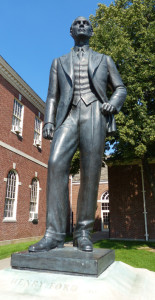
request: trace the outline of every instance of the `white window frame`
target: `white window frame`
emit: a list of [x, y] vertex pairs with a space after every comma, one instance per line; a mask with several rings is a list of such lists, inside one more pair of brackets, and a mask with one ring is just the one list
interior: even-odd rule
[[[16, 134], [20, 136], [22, 136], [23, 128], [23, 122], [24, 110], [24, 106], [20, 101], [15, 98], [14, 99], [13, 112], [12, 123], [12, 127], [11, 131]], [[19, 111], [18, 112], [16, 108], [18, 108]]]
[[110, 229], [105, 229], [104, 226], [104, 220], [103, 213], [108, 213], [109, 216], [110, 210], [108, 209], [102, 209], [102, 204], [104, 203], [108, 203], [109, 205], [109, 192], [108, 190], [104, 192], [101, 196], [101, 202], [100, 200], [101, 204], [101, 231], [105, 231]]
[[[42, 145], [42, 123], [41, 119], [36, 116], [35, 116], [34, 131], [34, 141], [33, 145], [40, 149], [41, 149]], [[37, 121], [39, 125], [40, 123], [40, 127], [38, 130], [37, 125]]]
[[[17, 204], [18, 191], [19, 179], [18, 172], [17, 174], [16, 170], [13, 169], [8, 172], [6, 187], [5, 203], [4, 210], [4, 216], [3, 220], [4, 222], [7, 221], [16, 221]], [[13, 213], [11, 217], [7, 216], [5, 216], [5, 211], [6, 203], [7, 199], [13, 202]], [[16, 179], [16, 181], [14, 185], [15, 190], [14, 195], [13, 197], [13, 190], [10, 188], [13, 187], [13, 183], [11, 187], [11, 184], [9, 182], [9, 175], [12, 171], [15, 175]]]
[[[32, 180], [31, 185], [29, 186], [31, 189], [30, 202], [29, 217], [29, 221], [33, 221], [34, 219], [38, 219], [38, 215], [39, 201], [39, 192], [40, 188], [39, 187], [39, 182], [38, 178], [34, 177]], [[33, 182], [34, 180], [37, 184], [37, 190], [35, 191], [33, 189]], [[34, 203], [35, 205], [35, 210], [31, 210], [31, 204]], [[36, 192], [36, 195], [35, 195], [32, 193]], [[33, 196], [36, 199], [34, 200], [33, 201]]]

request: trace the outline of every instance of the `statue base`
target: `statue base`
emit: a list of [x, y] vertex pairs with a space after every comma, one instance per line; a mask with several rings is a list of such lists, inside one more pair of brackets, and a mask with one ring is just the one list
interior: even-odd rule
[[85, 252], [81, 251], [74, 247], [65, 247], [61, 249], [56, 248], [47, 252], [40, 252], [36, 253], [28, 252], [21, 252], [12, 254], [11, 260], [11, 264], [12, 268], [19, 269], [41, 271], [65, 274], [77, 275], [88, 276], [92, 276], [97, 277], [114, 262], [115, 258], [115, 254], [114, 250], [104, 249], [93, 249], [93, 252]]

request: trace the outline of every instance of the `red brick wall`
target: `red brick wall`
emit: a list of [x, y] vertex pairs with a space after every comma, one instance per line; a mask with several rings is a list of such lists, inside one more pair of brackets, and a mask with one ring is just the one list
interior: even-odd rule
[[[113, 238], [141, 239], [145, 239], [144, 211], [143, 204], [142, 184], [141, 175], [141, 168], [137, 165], [129, 165], [123, 166], [112, 166], [108, 168], [109, 182], [110, 213], [110, 237]], [[155, 239], [155, 203], [152, 198], [150, 190], [150, 186], [147, 179], [146, 175], [144, 179], [146, 194], [146, 206], [148, 222], [148, 227], [149, 239]]]
[[[46, 209], [46, 187], [47, 169], [40, 166], [22, 157], [3, 148], [1, 148], [0, 165], [1, 165], [0, 172], [0, 189], [1, 193], [0, 210], [0, 240], [7, 240], [16, 239], [34, 236], [38, 236], [43, 234], [45, 229]], [[6, 182], [4, 182], [4, 178], [6, 178], [9, 170], [11, 170], [14, 162], [16, 163], [16, 170], [18, 174], [19, 178], [19, 182], [22, 184], [18, 186], [17, 209], [16, 222], [3, 222], [4, 212], [4, 208], [6, 188]], [[29, 185], [31, 185], [32, 178], [35, 177], [35, 172], [39, 173], [38, 174], [39, 185], [42, 190], [39, 191], [39, 206], [38, 217], [39, 221], [37, 225], [32, 224], [29, 220], [30, 198], [30, 190]]]
[[[78, 183], [73, 183], [72, 192], [72, 202], [73, 220], [73, 227], [76, 223], [76, 217], [77, 201], [78, 195], [80, 184]], [[101, 203], [99, 202], [97, 202], [97, 208], [96, 213], [94, 226], [94, 230], [101, 230]], [[98, 191], [98, 195], [97, 199], [100, 200], [103, 193], [107, 190], [108, 190], [108, 183], [100, 182], [99, 185]]]
[[72, 204], [73, 220], [73, 228], [76, 223], [76, 218], [77, 202], [78, 194], [80, 186], [80, 184], [78, 183], [73, 183], [72, 188]]
[[[145, 183], [146, 197], [146, 208], [147, 212], [148, 228], [149, 239], [154, 239], [155, 241], [155, 201], [152, 196], [152, 192], [151, 191], [149, 182], [146, 174], [144, 173], [145, 175], [145, 179], [144, 177], [145, 182], [143, 183]], [[155, 177], [155, 164], [150, 164], [150, 171], [152, 172], [153, 176], [154, 179]]]
[[[47, 168], [35, 163], [0, 146], [0, 223], [0, 240], [9, 240], [37, 236], [44, 234], [46, 218], [46, 190]], [[11, 133], [14, 98], [18, 98], [20, 92], [17, 90], [0, 75], [0, 99], [1, 103], [0, 116], [1, 123], [0, 140], [9, 145], [25, 153], [46, 164], [48, 163], [50, 144], [49, 140], [42, 139], [42, 148], [40, 152], [33, 144], [35, 116], [38, 116], [38, 109], [23, 96], [21, 102], [24, 106], [23, 130], [22, 139], [19, 139], [17, 135], [12, 132]], [[8, 173], [13, 167], [14, 162], [16, 165], [16, 170], [18, 174], [21, 185], [18, 186], [17, 213], [16, 218], [16, 222], [3, 222], [6, 187], [6, 183], [3, 178], [7, 178]], [[35, 172], [39, 173], [37, 176], [39, 183], [41, 189], [39, 193], [39, 209], [38, 214], [39, 222], [35, 225], [29, 221], [30, 197], [30, 190], [29, 185], [31, 185], [32, 178], [35, 177]], [[42, 113], [40, 117], [42, 121], [44, 117]]]
[[[33, 162], [2, 147], [0, 147], [0, 193], [0, 240], [9, 240], [37, 236], [44, 234], [46, 218], [46, 191], [47, 169]], [[1, 104], [0, 117], [1, 123], [0, 140], [9, 145], [25, 153], [46, 164], [48, 163], [50, 144], [49, 140], [42, 139], [42, 150], [40, 151], [33, 145], [35, 116], [38, 116], [38, 109], [33, 105], [23, 96], [21, 102], [24, 106], [23, 130], [22, 139], [19, 139], [17, 135], [12, 132], [11, 133], [14, 98], [18, 98], [20, 92], [16, 89], [0, 75], [0, 98]], [[8, 173], [13, 167], [14, 162], [16, 165], [16, 170], [18, 174], [21, 185], [18, 186], [17, 213], [16, 218], [16, 222], [3, 222], [6, 187], [6, 183], [3, 178], [7, 178]], [[39, 210], [38, 214], [39, 222], [35, 225], [29, 222], [30, 194], [30, 190], [29, 185], [31, 185], [32, 178], [35, 176], [35, 172], [37, 172], [41, 190], [39, 193]], [[79, 185], [73, 185], [72, 196], [73, 226], [76, 222], [76, 212], [77, 198], [79, 189]], [[96, 220], [96, 228], [100, 230], [101, 205], [97, 202]], [[103, 192], [108, 188], [107, 184], [101, 183], [100, 182], [98, 195], [98, 199], [100, 199]], [[45, 117], [41, 113], [41, 121]]]
[[[18, 99], [19, 95], [19, 91], [18, 91], [8, 82], [0, 75], [0, 98], [1, 104], [0, 115], [1, 125], [0, 136], [0, 140], [28, 154], [45, 163], [47, 163], [49, 154], [50, 143], [48, 140], [42, 139], [42, 150], [40, 151], [33, 145], [34, 137], [34, 128], [35, 116], [39, 116], [38, 115], [39, 110], [32, 104], [23, 96], [21, 102], [24, 106], [24, 110], [23, 127], [22, 139], [19, 139], [18, 136], [11, 131], [12, 125], [13, 106], [14, 102], [14, 98]], [[44, 117], [42, 113], [41, 118], [42, 122]]]
[[[95, 231], [101, 231], [101, 202], [97, 202], [97, 207], [95, 219], [94, 228]], [[98, 192], [98, 198], [96, 199], [101, 200], [101, 198], [102, 194], [106, 191], [108, 191], [108, 183], [100, 182]]]

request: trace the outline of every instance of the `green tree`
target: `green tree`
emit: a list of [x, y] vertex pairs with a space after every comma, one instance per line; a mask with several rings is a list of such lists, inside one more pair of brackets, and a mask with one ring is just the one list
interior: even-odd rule
[[113, 158], [118, 159], [131, 160], [135, 158], [141, 159], [150, 179], [152, 187], [154, 190], [153, 179], [148, 164], [148, 159], [155, 156], [155, 104], [154, 100], [155, 92], [155, 78], [154, 74], [155, 62], [154, 52], [155, 46], [154, 40], [155, 34], [155, 0], [134, 0], [130, 1], [124, 0], [117, 0], [108, 7], [103, 4], [98, 4], [98, 8], [95, 16], [91, 15], [90, 18], [94, 31], [94, 35], [91, 40], [91, 46], [94, 51], [106, 54], [111, 56], [115, 62], [120, 73], [124, 83], [127, 88], [127, 97], [121, 112], [116, 116], [117, 132], [115, 136], [108, 139], [114, 150]]

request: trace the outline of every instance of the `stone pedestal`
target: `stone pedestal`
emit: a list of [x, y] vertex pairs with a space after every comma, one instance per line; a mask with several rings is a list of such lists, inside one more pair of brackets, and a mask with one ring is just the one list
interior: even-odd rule
[[110, 266], [98, 277], [82, 276], [75, 276], [63, 274], [57, 274], [46, 272], [40, 272], [24, 270], [11, 269], [1, 270], [0, 273], [0, 299], [11, 300], [51, 300], [81, 300], [85, 299], [92, 300], [133, 300], [151, 300], [155, 299], [155, 272], [142, 269], [136, 269], [121, 262], [116, 261]]
[[56, 273], [78, 275], [89, 276], [93, 276], [97, 277], [115, 261], [115, 255], [114, 250], [104, 249], [94, 249], [92, 253], [80, 251], [76, 248], [70, 247], [66, 247], [61, 249], [54, 249], [47, 252], [43, 252], [33, 253], [26, 252], [16, 253], [12, 255], [11, 260], [11, 264], [12, 268], [29, 270], [44, 271], [52, 272]]

